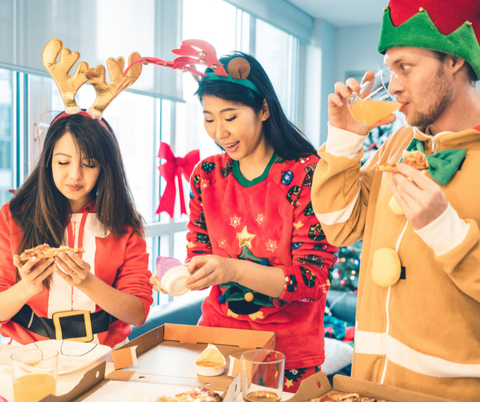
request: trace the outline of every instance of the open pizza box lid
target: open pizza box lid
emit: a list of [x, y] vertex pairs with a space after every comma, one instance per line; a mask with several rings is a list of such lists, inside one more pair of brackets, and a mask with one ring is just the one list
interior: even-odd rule
[[319, 372], [303, 381], [295, 395], [287, 402], [303, 402], [331, 394], [340, 393], [357, 393], [363, 397], [370, 397], [382, 399], [393, 402], [454, 402], [451, 400], [433, 396], [407, 390], [395, 387], [382, 385], [363, 380], [353, 378], [339, 375], [333, 376], [333, 388], [325, 373]]
[[[115, 371], [105, 377], [105, 362], [100, 362], [86, 373], [78, 385], [69, 393], [58, 396], [47, 396], [42, 402], [88, 401], [89, 397], [103, 394], [108, 385], [117, 387], [122, 381], [124, 386], [151, 389], [157, 386], [164, 387], [179, 386], [186, 390], [193, 387], [204, 386], [212, 390], [225, 392], [224, 397], [231, 393], [226, 402], [232, 402], [232, 395], [238, 395], [240, 380], [238, 376], [234, 379], [226, 374], [216, 377], [206, 377], [198, 376], [193, 363], [209, 343], [216, 345], [226, 358], [228, 368], [230, 356], [238, 358], [243, 351], [258, 348], [275, 349], [275, 334], [271, 332], [252, 331], [231, 329], [165, 324], [129, 342], [122, 349], [137, 346], [138, 365]], [[295, 395], [289, 399], [287, 394], [283, 399], [292, 402], [301, 402], [338, 392], [350, 393], [355, 392], [362, 396], [379, 398], [394, 402], [453, 402], [450, 400], [343, 376], [334, 375], [333, 388], [324, 372], [319, 372], [303, 381]], [[152, 402], [162, 393], [152, 391]], [[105, 397], [97, 400], [121, 400]], [[131, 397], [123, 400], [133, 401]]]
[[[240, 391], [240, 377], [233, 378], [226, 375], [230, 357], [238, 358], [244, 351], [258, 348], [275, 349], [275, 332], [242, 330], [223, 328], [204, 327], [170, 324], [165, 324], [129, 342], [120, 349], [125, 349], [135, 347], [138, 361], [137, 365], [114, 371], [105, 376], [105, 362], [101, 362], [86, 373], [77, 386], [65, 395], [44, 397], [41, 402], [60, 402], [89, 400], [89, 396], [104, 395], [102, 400], [125, 400], [132, 401], [132, 396], [126, 397], [132, 390], [140, 388], [151, 391], [151, 400], [155, 401], [156, 397], [162, 396], [162, 389], [172, 390], [176, 386], [179, 393], [195, 387], [205, 387], [215, 391], [224, 392], [224, 399], [230, 391], [236, 396]], [[227, 364], [224, 374], [216, 377], [205, 377], [197, 375], [194, 363], [196, 359], [209, 344], [214, 344], [226, 358]], [[105, 388], [111, 387], [114, 383], [118, 393], [120, 388], [125, 390], [124, 395], [126, 399], [118, 399], [105, 395]], [[165, 396], [172, 396], [171, 392]]]

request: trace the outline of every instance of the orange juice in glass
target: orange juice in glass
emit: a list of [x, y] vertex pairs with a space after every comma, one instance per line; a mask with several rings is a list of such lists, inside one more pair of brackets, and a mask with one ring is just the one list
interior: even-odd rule
[[400, 108], [403, 105], [395, 101], [397, 99], [388, 92], [388, 88], [392, 73], [387, 69], [382, 69], [375, 74], [374, 80], [365, 82], [361, 87], [359, 93], [353, 92], [351, 96], [347, 99], [347, 104], [349, 112], [356, 121], [366, 127], [370, 127], [372, 125]]
[[12, 373], [14, 396], [14, 402], [36, 402], [51, 394], [55, 396], [56, 392], [58, 361], [58, 351], [47, 349], [30, 349], [17, 352], [11, 356], [12, 362]]

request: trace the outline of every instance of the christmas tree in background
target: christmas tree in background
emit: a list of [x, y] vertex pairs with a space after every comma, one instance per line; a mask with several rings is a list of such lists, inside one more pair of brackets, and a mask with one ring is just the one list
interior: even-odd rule
[[331, 290], [352, 291], [356, 292], [358, 287], [358, 279], [362, 246], [362, 241], [349, 246], [339, 248], [338, 256], [338, 260], [333, 268], [332, 273]]

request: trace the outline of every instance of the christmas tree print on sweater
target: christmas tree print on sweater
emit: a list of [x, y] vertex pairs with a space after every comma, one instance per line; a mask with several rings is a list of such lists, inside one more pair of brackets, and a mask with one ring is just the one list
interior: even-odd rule
[[[264, 318], [261, 308], [266, 307], [274, 308], [282, 305], [281, 301], [253, 290], [234, 282], [228, 282], [219, 286], [223, 293], [219, 298], [219, 303], [227, 303], [228, 307], [228, 315], [235, 318], [239, 315], [248, 315], [253, 320], [260, 318]], [[249, 233], [246, 225], [241, 232], [237, 233], [237, 237], [239, 241], [239, 247], [243, 247], [241, 253], [237, 255], [238, 259], [252, 262], [266, 266], [271, 266], [268, 259], [255, 256], [250, 250], [255, 234]]]

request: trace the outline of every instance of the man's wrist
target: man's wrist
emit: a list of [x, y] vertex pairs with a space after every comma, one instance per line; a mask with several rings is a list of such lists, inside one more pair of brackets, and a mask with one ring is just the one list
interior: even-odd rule
[[344, 156], [350, 158], [354, 158], [363, 147], [363, 142], [366, 137], [361, 135], [332, 126], [328, 122], [328, 134], [325, 151], [335, 156]]
[[435, 220], [424, 227], [415, 231], [420, 237], [434, 252], [437, 256], [442, 255], [450, 251], [463, 242], [463, 241], [467, 235], [470, 225], [460, 218], [456, 210], [449, 203], [447, 209]]

